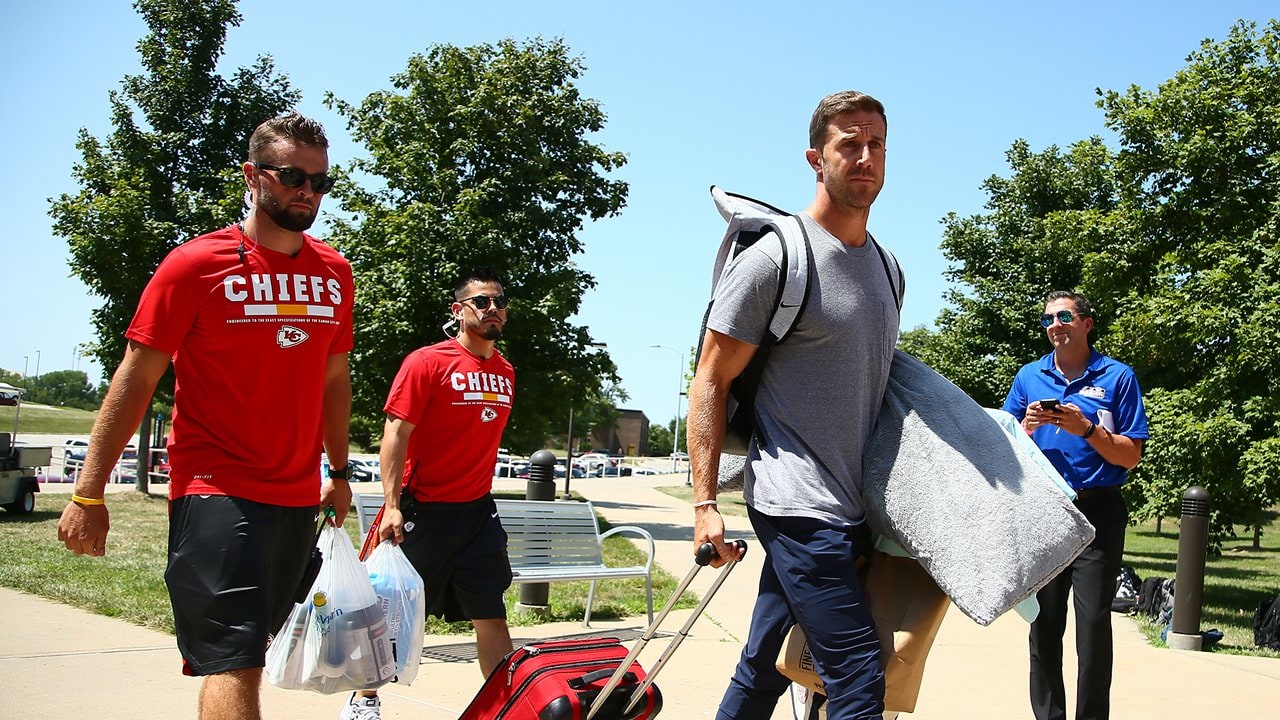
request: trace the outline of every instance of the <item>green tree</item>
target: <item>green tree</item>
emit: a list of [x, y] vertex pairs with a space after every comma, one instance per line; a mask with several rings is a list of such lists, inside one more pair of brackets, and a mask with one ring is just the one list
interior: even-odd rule
[[[1273, 321], [1280, 306], [1280, 59], [1280, 21], [1272, 20], [1261, 32], [1254, 23], [1237, 23], [1222, 42], [1207, 40], [1188, 59], [1187, 66], [1153, 92], [1132, 86], [1126, 92], [1100, 92], [1108, 126], [1119, 135], [1121, 150], [1116, 156], [1127, 229], [1088, 273], [1088, 282], [1117, 296], [1122, 307], [1113, 330], [1116, 344], [1140, 368], [1145, 385], [1171, 391], [1154, 399], [1177, 401], [1162, 409], [1169, 421], [1154, 429], [1195, 447], [1174, 449], [1153, 438], [1152, 456], [1158, 461], [1134, 474], [1139, 484], [1162, 487], [1153, 474], [1159, 467], [1185, 485], [1200, 484], [1213, 492], [1214, 530], [1228, 534], [1235, 524], [1258, 530], [1268, 507], [1280, 500], [1280, 478], [1275, 469], [1280, 458], [1280, 398], [1274, 380], [1280, 368], [1280, 336]], [[1166, 497], [1166, 507], [1175, 507], [1176, 497]]]
[[602, 129], [606, 117], [596, 102], [581, 96], [574, 82], [585, 69], [560, 40], [509, 41], [463, 48], [440, 44], [410, 58], [406, 70], [390, 78], [393, 89], [373, 93], [357, 106], [328, 95], [326, 102], [347, 119], [349, 130], [370, 154], [347, 167], [349, 175], [373, 177], [370, 188], [344, 183], [335, 193], [349, 217], [336, 220], [330, 237], [352, 263], [356, 278], [356, 347], [352, 354], [354, 397], [352, 433], [357, 442], [374, 440], [381, 433], [381, 407], [403, 357], [414, 348], [440, 341], [455, 275], [479, 264], [497, 269], [512, 300], [502, 351], [517, 368], [517, 399], [503, 442], [509, 447], [540, 447], [546, 437], [563, 432], [570, 409], [590, 419], [589, 407], [610, 402], [603, 388], [618, 382], [615, 365], [605, 353], [592, 351], [588, 329], [570, 322], [595, 280], [572, 262], [583, 246], [577, 236], [585, 221], [615, 215], [625, 203], [627, 184], [604, 177], [626, 161], [587, 139]]
[[1115, 207], [1116, 190], [1112, 172], [1112, 155], [1098, 137], [1076, 143], [1065, 153], [1054, 145], [1036, 154], [1024, 140], [1017, 140], [1005, 155], [1013, 173], [1007, 178], [992, 176], [983, 185], [988, 195], [986, 213], [963, 218], [951, 212], [944, 220], [943, 254], [953, 263], [945, 274], [953, 286], [945, 295], [947, 305], [937, 318], [937, 333], [921, 327], [901, 334], [900, 346], [932, 366], [985, 406], [1000, 407], [1019, 366], [1049, 350], [1038, 322], [1042, 298], [1049, 290], [1081, 286], [1082, 258], [1089, 258], [1106, 240], [1108, 213]]
[[[243, 182], [237, 170], [246, 155], [247, 139], [257, 124], [292, 107], [300, 96], [276, 70], [270, 58], [263, 56], [228, 79], [216, 73], [228, 27], [241, 24], [235, 0], [211, 0], [195, 3], [178, 0], [139, 0], [134, 4], [150, 31], [137, 45], [145, 73], [127, 76], [109, 98], [113, 130], [104, 141], [81, 129], [77, 143], [82, 159], [71, 172], [80, 190], [51, 200], [50, 213], [55, 233], [69, 240], [71, 272], [104, 302], [91, 316], [97, 340], [87, 350], [105, 368], [114, 368], [124, 354], [124, 333], [147, 281], [163, 257], [182, 241], [234, 222], [242, 213]], [[172, 375], [168, 372], [157, 388], [157, 396], [167, 402], [172, 395]], [[149, 432], [143, 432], [139, 458], [147, 458]], [[145, 472], [139, 472], [139, 491], [146, 491]], [[149, 429], [152, 413], [148, 411], [143, 427]]]
[[955, 284], [935, 331], [919, 328], [903, 334], [902, 344], [986, 404], [999, 405], [1018, 366], [1049, 350], [1034, 319], [1046, 290], [1077, 289], [1092, 297], [1098, 314], [1093, 340], [1098, 349], [1134, 366], [1145, 393], [1152, 437], [1127, 489], [1133, 517], [1138, 520], [1174, 513], [1187, 485], [1202, 484], [1213, 492], [1215, 538], [1233, 533], [1236, 525], [1257, 528], [1280, 495], [1280, 441], [1276, 432], [1280, 402], [1272, 378], [1280, 366], [1280, 337], [1272, 321], [1280, 307], [1280, 73], [1280, 24], [1273, 20], [1261, 34], [1252, 24], [1237, 24], [1224, 42], [1205, 41], [1183, 69], [1153, 92], [1133, 86], [1125, 92], [1099, 92], [1106, 124], [1118, 136], [1120, 149], [1112, 152], [1096, 138], [1074, 144], [1065, 155], [1053, 148], [1033, 154], [1021, 140], [1007, 154], [1013, 175], [987, 181], [988, 212], [968, 218], [947, 217], [943, 249], [953, 264], [948, 276]]
[[65, 370], [49, 371], [37, 377], [28, 378], [18, 386], [26, 388], [24, 400], [54, 406], [66, 406], [89, 410], [97, 409], [96, 390], [89, 382], [87, 374], [83, 371]]
[[673, 451], [673, 429], [671, 424], [665, 425], [651, 424], [649, 430], [648, 447], [649, 455], [655, 457], [669, 456]]

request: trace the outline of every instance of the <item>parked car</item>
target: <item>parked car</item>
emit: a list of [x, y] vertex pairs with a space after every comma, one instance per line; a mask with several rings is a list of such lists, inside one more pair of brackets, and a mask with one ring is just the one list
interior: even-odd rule
[[618, 458], [608, 456], [610, 455], [597, 452], [590, 452], [574, 458], [574, 462], [575, 466], [581, 467], [586, 475], [591, 476], [600, 476], [604, 474], [607, 469], [616, 468], [619, 463]]
[[70, 477], [82, 466], [86, 456], [88, 444], [88, 440], [76, 439], [75, 438], [65, 440], [63, 448], [63, 471], [64, 475]]
[[85, 450], [88, 445], [88, 441], [82, 439], [72, 438], [64, 441], [63, 452], [64, 461], [73, 455], [73, 452], [77, 454], [80, 460], [84, 459]]
[[[88, 442], [83, 440], [70, 439], [64, 442], [63, 475], [71, 479], [83, 466], [86, 458], [88, 447]], [[138, 455], [137, 446], [131, 443], [126, 446], [111, 473], [110, 482], [132, 483], [136, 481], [136, 464]]]
[[135, 445], [128, 444], [117, 462], [116, 471], [119, 477], [119, 482], [134, 482], [136, 479], [138, 452]]
[[[525, 460], [516, 471], [515, 477], [528, 479], [533, 466]], [[566, 473], [564, 459], [558, 459], [555, 464], [553, 470], [555, 478], [564, 478]], [[586, 477], [586, 473], [582, 467], [575, 463], [573, 469], [573, 478], [577, 478]]]
[[[564, 478], [566, 474], [565, 464], [563, 460], [558, 460], [554, 467], [555, 478]], [[579, 478], [586, 477], [586, 471], [579, 465], [575, 464], [572, 470], [572, 478]]]
[[363, 459], [351, 457], [348, 461], [351, 468], [351, 481], [356, 482], [381, 482], [380, 465], [380, 461]]
[[527, 477], [527, 469], [530, 463], [525, 460], [512, 460], [507, 462], [500, 461], [495, 464], [494, 477]]
[[153, 449], [155, 470], [151, 477], [154, 480], [161, 482], [167, 482], [171, 471], [171, 466], [168, 453], [167, 448]]
[[657, 471], [646, 467], [637, 467], [632, 469], [631, 474], [637, 476], [648, 476], [661, 474]]

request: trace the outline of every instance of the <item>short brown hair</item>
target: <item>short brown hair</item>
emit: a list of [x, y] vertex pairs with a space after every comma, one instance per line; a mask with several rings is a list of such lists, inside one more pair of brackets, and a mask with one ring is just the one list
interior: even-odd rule
[[823, 98], [819, 103], [812, 116], [809, 131], [810, 148], [821, 150], [828, 136], [828, 125], [832, 118], [842, 113], [859, 110], [876, 112], [881, 116], [887, 129], [887, 119], [882, 103], [871, 96], [861, 92], [851, 90], [831, 94]]
[[266, 120], [255, 129], [249, 140], [248, 157], [250, 161], [262, 161], [265, 150], [279, 140], [288, 139], [298, 143], [327, 150], [329, 145], [323, 126], [317, 121], [308, 118], [298, 113], [294, 112]]

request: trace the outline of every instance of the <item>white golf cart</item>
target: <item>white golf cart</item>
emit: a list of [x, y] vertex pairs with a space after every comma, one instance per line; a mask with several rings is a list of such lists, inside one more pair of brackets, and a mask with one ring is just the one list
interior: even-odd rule
[[0, 405], [15, 407], [14, 433], [0, 432], [0, 506], [11, 513], [24, 514], [32, 512], [35, 507], [35, 493], [40, 492], [35, 469], [50, 465], [52, 451], [51, 447], [30, 447], [15, 444], [23, 390], [0, 382]]

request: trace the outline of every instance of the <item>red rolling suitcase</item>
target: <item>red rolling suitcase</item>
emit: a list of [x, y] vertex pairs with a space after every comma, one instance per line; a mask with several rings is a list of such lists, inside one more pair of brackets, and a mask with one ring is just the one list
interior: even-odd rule
[[648, 674], [636, 660], [640, 652], [656, 632], [670, 610], [702, 567], [708, 565], [713, 553], [708, 543], [698, 553], [696, 563], [679, 585], [663, 608], [630, 651], [615, 638], [592, 638], [538, 642], [520, 647], [507, 656], [491, 674], [459, 720], [646, 720], [657, 717], [662, 707], [662, 695], [653, 680], [682, 641], [734, 566], [735, 560], [727, 563], [693, 613], [665, 649]]

